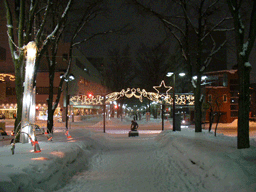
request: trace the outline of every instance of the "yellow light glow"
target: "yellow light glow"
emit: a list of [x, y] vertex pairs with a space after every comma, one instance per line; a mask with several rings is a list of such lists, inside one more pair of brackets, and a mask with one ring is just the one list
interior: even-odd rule
[[0, 81], [5, 81], [5, 77], [9, 77], [10, 82], [11, 81], [15, 81], [15, 76], [10, 74], [0, 73]]
[[44, 157], [39, 157], [35, 158], [31, 158], [31, 160], [41, 160], [39, 161], [50, 160], [48, 158]]
[[166, 90], [165, 94], [167, 95], [168, 95], [168, 92], [173, 88], [170, 86], [166, 86], [164, 80], [162, 80], [161, 84], [158, 86], [153, 86], [153, 87], [158, 93], [158, 94], [160, 94], [162, 97], [164, 94], [159, 93], [159, 91], [160, 90], [164, 88]]
[[36, 56], [37, 52], [37, 48], [36, 43], [32, 41], [33, 42], [29, 42], [26, 47], [27, 49], [27, 58], [30, 59], [34, 59]]
[[[158, 93], [152, 92], [148, 92], [144, 89], [136, 88], [131, 88], [123, 89], [119, 92], [114, 92], [107, 95], [104, 97], [106, 98], [105, 103], [108, 104], [113, 102], [119, 99], [124, 96], [128, 98], [134, 97], [138, 99], [142, 102], [144, 97], [152, 101], [157, 103], [162, 104], [163, 100], [166, 104], [173, 104], [173, 98], [167, 93], [173, 88], [170, 86], [166, 86], [164, 82], [163, 80], [159, 86], [153, 86], [153, 87], [157, 92]], [[103, 96], [99, 95], [89, 97], [86, 95], [74, 96], [70, 98], [70, 101], [71, 105], [103, 105], [103, 100], [104, 100]], [[194, 95], [190, 94], [191, 95], [184, 94], [180, 95], [175, 95], [175, 103], [179, 105], [194, 105]], [[165, 94], [161, 93], [160, 94], [158, 90], [162, 88], [166, 89], [165, 90]]]

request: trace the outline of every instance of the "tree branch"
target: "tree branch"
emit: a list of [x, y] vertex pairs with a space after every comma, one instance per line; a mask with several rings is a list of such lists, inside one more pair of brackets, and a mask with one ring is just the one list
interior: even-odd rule
[[217, 1], [214, 1], [211, 5], [206, 8], [206, 9], [202, 14], [202, 16], [205, 16], [207, 12], [210, 8], [214, 7], [214, 5], [216, 5], [219, 1], [220, 0], [215, 0]]
[[233, 17], [226, 17], [228, 18], [224, 18], [221, 20], [207, 32], [201, 39], [202, 42], [212, 31], [214, 31], [215, 27], [216, 28], [222, 23], [226, 20], [233, 19]]
[[249, 53], [250, 53], [254, 45], [256, 34], [256, 1], [254, 1], [253, 4], [253, 8], [251, 14], [251, 19], [249, 31], [248, 42], [249, 42], [248, 47], [246, 53], [246, 54], [249, 58]]
[[24, 31], [23, 33], [24, 27], [24, 17], [25, 9], [24, 0], [20, 0], [19, 20], [18, 27], [18, 45], [19, 47], [23, 47], [23, 35]]
[[45, 24], [47, 19], [50, 12], [50, 8], [52, 4], [52, 0], [48, 0], [47, 5], [45, 9], [44, 16], [43, 20], [40, 26], [38, 31], [37, 32], [35, 39], [36, 39], [36, 43], [39, 48], [40, 45], [39, 44], [43, 30]]
[[4, 0], [6, 12], [7, 26], [7, 30], [8, 28], [7, 32], [9, 37], [9, 45], [11, 52], [11, 53], [13, 60], [17, 60], [17, 59], [14, 54], [15, 50], [15, 45], [13, 43], [14, 38], [13, 29], [13, 23], [12, 16], [11, 12], [10, 7], [7, 0]]
[[34, 6], [32, 2], [34, 1], [31, 1], [30, 5], [29, 14], [29, 18], [26, 24], [26, 32], [25, 43], [28, 43], [29, 39], [31, 39], [32, 32], [32, 28], [35, 16], [35, 11], [38, 4], [38, 0], [35, 0]]

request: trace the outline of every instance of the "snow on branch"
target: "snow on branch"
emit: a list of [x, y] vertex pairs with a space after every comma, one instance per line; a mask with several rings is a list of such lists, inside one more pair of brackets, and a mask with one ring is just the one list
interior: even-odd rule
[[165, 19], [163, 19], [161, 20], [175, 28], [182, 33], [185, 38], [185, 34], [183, 30], [179, 27], [173, 23]]
[[37, 44], [39, 44], [38, 42], [40, 38], [45, 24], [50, 11], [50, 7], [52, 4], [50, 0], [48, 0], [47, 5], [45, 9], [44, 16], [43, 20], [40, 26], [38, 32], [37, 30], [36, 38]]
[[244, 65], [245, 67], [250, 68], [252, 67], [250, 63], [249, 62], [245, 62]]
[[227, 20], [233, 19], [233, 17], [227, 17], [225, 18], [224, 18], [217, 23], [216, 24], [216, 25], [211, 28], [201, 39], [202, 42], [210, 33], [211, 35], [211, 32], [215, 30], [220, 24]]
[[[88, 13], [88, 11], [89, 11], [94, 7], [90, 6], [89, 6], [82, 17], [82, 18], [79, 24], [78, 24], [74, 34], [72, 38], [72, 43], [71, 43], [72, 45], [75, 39], [79, 33], [83, 28], [85, 25], [86, 24], [88, 23], [97, 17], [97, 11], [99, 10], [92, 11], [94, 12]], [[90, 16], [93, 15], [92, 17]]]
[[247, 42], [243, 44], [243, 47], [241, 52], [240, 53], [241, 56], [245, 56], [246, 54], [247, 49], [248, 49], [249, 42], [247, 40]]
[[98, 33], [93, 34], [93, 35], [88, 38], [86, 38], [81, 41], [76, 42], [71, 45], [73, 47], [80, 44], [85, 42], [97, 36], [103, 35], [116, 32], [120, 30], [109, 30], [107, 31], [106, 31]]
[[193, 81], [193, 77], [191, 81], [193, 87], [196, 88], [196, 85], [194, 79]]
[[206, 67], [209, 65], [213, 55], [215, 54], [226, 44], [227, 40], [226, 40], [216, 49], [215, 50], [216, 46], [216, 43], [212, 36], [210, 36], [212, 41], [213, 41], [213, 46], [211, 50], [211, 52], [205, 60], [204, 63]]
[[69, 2], [68, 2], [66, 7], [63, 13], [62, 14], [61, 18], [59, 22], [56, 26], [55, 28], [50, 35], [47, 36], [47, 39], [52, 39], [58, 31], [59, 29], [62, 25], [62, 24], [67, 16], [68, 11], [70, 10], [71, 4], [73, 1], [74, 0], [69, 0]]
[[249, 33], [248, 39], [249, 41], [248, 49], [247, 49], [250, 53], [254, 45], [256, 36], [256, 1], [254, 1], [253, 6], [253, 8], [251, 14]]
[[189, 16], [188, 15], [188, 14], [184, 6], [185, 5], [181, 5], [182, 8], [185, 15], [185, 16], [192, 27], [195, 33], [198, 34], [198, 32], [194, 26]]
[[24, 46], [22, 47], [20, 47], [17, 45], [15, 43], [8, 32], [7, 30], [7, 33], [8, 37], [11, 42], [19, 51], [23, 51], [24, 50]]
[[223, 31], [221, 32], [234, 31], [235, 29], [235, 28], [232, 28], [228, 29], [215, 29], [212, 31]]
[[201, 102], [203, 102], [204, 96], [202, 93], [199, 100]]

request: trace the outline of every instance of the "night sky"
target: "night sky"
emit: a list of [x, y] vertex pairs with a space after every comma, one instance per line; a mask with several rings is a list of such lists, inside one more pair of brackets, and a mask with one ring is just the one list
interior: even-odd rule
[[[166, 30], [158, 19], [148, 15], [149, 14], [141, 14], [132, 6], [124, 3], [126, 0], [105, 0], [103, 6], [109, 8], [108, 14], [100, 15], [88, 25], [84, 34], [80, 34], [80, 38], [84, 38], [89, 34], [106, 31], [112, 29], [117, 29], [129, 24], [128, 28], [131, 29], [130, 34], [110, 34], [96, 37], [93, 39], [80, 46], [80, 50], [88, 57], [107, 57], [109, 49], [117, 48], [121, 49], [127, 45], [131, 47], [133, 54], [134, 55], [138, 53], [137, 51], [141, 43], [143, 43], [149, 46], [153, 46], [163, 41], [166, 37]], [[234, 46], [234, 42], [229, 42], [227, 45], [229, 46], [227, 50], [228, 51], [227, 66], [230, 70], [235, 63], [236, 57], [235, 53], [232, 47]], [[254, 67], [256, 63], [256, 45], [251, 53], [250, 62], [253, 67], [252, 70], [252, 75], [251, 82], [256, 84], [256, 74], [256, 68]], [[168, 10], [173, 14], [175, 14], [175, 6], [170, 7], [160, 6], [160, 5], [164, 0], [162, 1], [153, 1], [156, 5], [158, 2], [158, 8], [154, 7], [157, 11]], [[171, 35], [167, 41], [170, 45], [171, 51], [177, 46], [177, 42]], [[83, 13], [83, 10], [78, 11], [76, 10], [72, 17], [75, 18], [79, 15]], [[82, 0], [75, 0], [75, 3], [81, 7], [82, 7]], [[1, 15], [5, 16], [5, 10], [1, 9]], [[6, 40], [6, 44], [8, 39], [4, 38], [1, 42]], [[5, 30], [2, 30], [0, 34], [5, 33]], [[3, 16], [1, 19], [2, 20], [6, 19]]]
[[[129, 23], [129, 28], [133, 30], [128, 34], [110, 34], [103, 36], [99, 36], [89, 41], [80, 47], [87, 57], [106, 57], [109, 49], [117, 48], [121, 49], [128, 44], [132, 49], [134, 56], [139, 48], [141, 43], [151, 46], [155, 45], [159, 43], [165, 39], [167, 34], [166, 30], [160, 21], [156, 18], [147, 14], [142, 14], [138, 12], [136, 8], [127, 4], [124, 4], [124, 1], [118, 0], [112, 0], [110, 1], [106, 1], [105, 4], [110, 10], [107, 16], [100, 16], [90, 24], [92, 25], [87, 29], [94, 32], [120, 28], [125, 25]], [[227, 69], [231, 69], [236, 61], [236, 57], [235, 52], [233, 46], [235, 46], [234, 41], [229, 41], [227, 44]], [[253, 67], [252, 70], [252, 75], [251, 82], [256, 84], [256, 78], [254, 77], [256, 73], [255, 65], [256, 63], [256, 53], [255, 48], [251, 53], [250, 62]], [[168, 35], [169, 36], [168, 41], [171, 52], [177, 46], [177, 42], [172, 36]], [[158, 11], [166, 9], [166, 7], [159, 7]], [[175, 7], [171, 7], [170, 9], [175, 12]], [[230, 33], [226, 36], [230, 39]]]

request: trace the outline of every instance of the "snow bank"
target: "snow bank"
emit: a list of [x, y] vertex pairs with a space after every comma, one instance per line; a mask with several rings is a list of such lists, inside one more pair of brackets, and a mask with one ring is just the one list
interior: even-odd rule
[[93, 149], [104, 147], [97, 142], [97, 138], [101, 138], [100, 134], [93, 133], [86, 130], [75, 130], [70, 132], [77, 140], [73, 139], [67, 140], [67, 139], [63, 132], [61, 133], [54, 134], [53, 141], [49, 142], [43, 138], [38, 137], [41, 153], [33, 153], [31, 144], [25, 144], [17, 143], [15, 149], [15, 155], [11, 154], [10, 146], [1, 147], [0, 150], [0, 192], [21, 191], [52, 191], [61, 187], [65, 184], [67, 180], [77, 172], [86, 168], [88, 164], [88, 160], [93, 154]]
[[[15, 155], [11, 154], [10, 146], [0, 147], [0, 191], [53, 191], [63, 187], [75, 173], [83, 170], [87, 170], [89, 161], [92, 156], [100, 151], [108, 151], [120, 148], [120, 146], [131, 148], [130, 152], [137, 152], [133, 147], [140, 140], [145, 140], [144, 145], [148, 142], [149, 136], [142, 136], [135, 138], [129, 138], [132, 140], [127, 147], [127, 134], [123, 135], [112, 135], [90, 131], [85, 129], [72, 129], [70, 133], [73, 139], [68, 140], [63, 132], [54, 133], [53, 141], [49, 143], [43, 135], [38, 136], [39, 143], [42, 153], [33, 153], [31, 144], [16, 144]], [[171, 166], [175, 165], [181, 167], [180, 172], [176, 173], [182, 178], [182, 182], [188, 182], [188, 176], [190, 181], [204, 187], [206, 191], [256, 191], [256, 140], [251, 140], [251, 148], [240, 150], [236, 149], [237, 137], [229, 137], [219, 134], [215, 137], [213, 133], [209, 133], [203, 130], [203, 133], [195, 133], [193, 129], [184, 128], [180, 131], [174, 132], [168, 129], [153, 137], [157, 148], [155, 155], [159, 154], [163, 156], [166, 161], [160, 161], [162, 157], [159, 157], [159, 162], [154, 162], [158, 165]], [[117, 127], [124, 126], [128, 126], [129, 120], [122, 122], [116, 118], [111, 124]], [[162, 122], [159, 120], [153, 120], [149, 122], [144, 121], [144, 126], [154, 129], [157, 122]], [[170, 164], [171, 161], [175, 161], [175, 164]], [[144, 120], [140, 120], [142, 125]], [[170, 175], [164, 175], [165, 178]], [[190, 183], [185, 184], [190, 185]]]
[[184, 129], [180, 132], [166, 131], [158, 135], [156, 138], [161, 146], [164, 146], [166, 150], [171, 151], [178, 150], [174, 153], [182, 163], [188, 168], [196, 171], [201, 170], [202, 174], [201, 182], [204, 183], [205, 189], [211, 189], [211, 191], [256, 191], [256, 165], [255, 167], [256, 159], [256, 144], [254, 140], [251, 141], [251, 148], [240, 150], [236, 149], [237, 138], [229, 137], [221, 135], [215, 136], [207, 132], [195, 133], [194, 130]]

